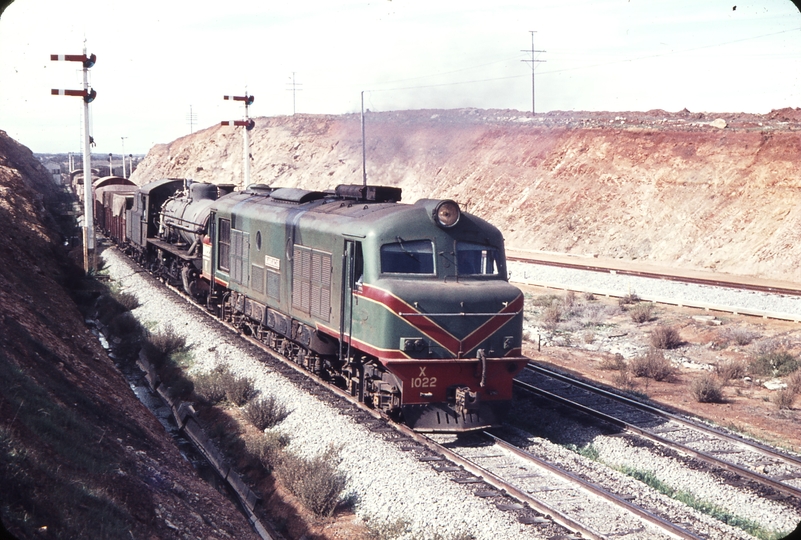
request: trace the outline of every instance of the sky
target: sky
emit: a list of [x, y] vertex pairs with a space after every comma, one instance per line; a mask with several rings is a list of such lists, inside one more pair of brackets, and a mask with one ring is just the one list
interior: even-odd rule
[[766, 113], [774, 109], [801, 106], [801, 14], [790, 0], [534, 0], [240, 0], [229, 2], [201, 0], [14, 0], [0, 16], [0, 128], [36, 153], [82, 151], [82, 99], [50, 95], [51, 88], [82, 89], [80, 63], [49, 61], [52, 54], [96, 54], [97, 62], [89, 71], [90, 85], [98, 94], [90, 106], [90, 132], [96, 144], [92, 152], [145, 154], [155, 144], [166, 143], [224, 120], [241, 120], [246, 112], [242, 103], [223, 100], [223, 95], [254, 95], [249, 116], [359, 113], [363, 94], [365, 109], [373, 111], [444, 108], [463, 108], [532, 110], [532, 47], [534, 61], [534, 109], [538, 113], [556, 110], [595, 111], [669, 111]]

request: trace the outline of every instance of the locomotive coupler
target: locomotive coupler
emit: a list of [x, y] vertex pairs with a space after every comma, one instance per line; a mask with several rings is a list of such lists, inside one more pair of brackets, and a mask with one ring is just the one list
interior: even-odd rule
[[455, 410], [461, 415], [478, 411], [480, 407], [480, 401], [478, 393], [470, 391], [469, 387], [458, 387], [455, 391]]

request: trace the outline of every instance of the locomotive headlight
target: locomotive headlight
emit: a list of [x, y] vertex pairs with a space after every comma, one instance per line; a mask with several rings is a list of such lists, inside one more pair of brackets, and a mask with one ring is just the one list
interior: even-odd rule
[[454, 226], [459, 221], [461, 213], [458, 205], [456, 202], [449, 200], [444, 200], [435, 207], [434, 214], [435, 222], [442, 227], [447, 228]]

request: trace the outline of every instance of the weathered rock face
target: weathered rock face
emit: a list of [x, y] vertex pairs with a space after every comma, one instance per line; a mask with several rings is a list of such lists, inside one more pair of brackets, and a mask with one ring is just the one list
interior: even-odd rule
[[[84, 318], [69, 293], [90, 299], [95, 291], [85, 288], [82, 267], [70, 264], [53, 211], [64, 195], [31, 152], [0, 131], [0, 305], [0, 521], [17, 538], [217, 538], [221, 537], [256, 538], [248, 523], [230, 501], [199, 478], [157, 419], [140, 403], [84, 322]], [[83, 260], [80, 247], [76, 258]]]
[[[656, 264], [796, 281], [801, 281], [801, 207], [797, 204], [801, 194], [801, 111], [786, 109], [763, 115], [648, 112], [644, 113], [550, 113], [533, 117], [514, 111], [451, 110], [366, 113], [366, 157], [368, 182], [402, 187], [406, 203], [425, 197], [449, 197], [501, 228], [510, 247], [637, 260]], [[259, 118], [251, 135], [251, 182], [325, 190], [341, 183], [362, 183], [360, 115], [328, 116], [298, 115], [290, 117]], [[241, 130], [216, 126], [152, 149], [132, 178], [139, 184], [165, 176], [241, 185], [243, 154]]]

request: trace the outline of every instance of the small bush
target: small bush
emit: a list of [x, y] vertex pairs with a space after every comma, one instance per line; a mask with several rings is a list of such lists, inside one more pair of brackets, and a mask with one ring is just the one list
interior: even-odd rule
[[669, 359], [665, 358], [664, 353], [662, 351], [652, 347], [644, 356], [634, 358], [629, 364], [629, 368], [634, 376], [650, 378], [659, 381], [669, 381], [675, 376], [676, 370]]
[[244, 416], [249, 421], [258, 429], [262, 431], [267, 428], [273, 427], [285, 419], [289, 414], [288, 409], [282, 404], [278, 402], [270, 395], [261, 399], [250, 402], [244, 409]]
[[691, 384], [690, 389], [691, 394], [696, 401], [703, 403], [721, 403], [723, 399], [722, 385], [714, 375], [707, 373], [698, 378], [694, 379]]
[[754, 359], [750, 364], [751, 373], [756, 375], [778, 377], [784, 376], [796, 371], [799, 367], [798, 359], [786, 350], [780, 351], [776, 351], [763, 354]]
[[797, 394], [801, 394], [801, 371], [797, 370], [791, 374], [787, 381], [788, 387], [793, 393]]
[[664, 325], [657, 325], [651, 332], [650, 341], [652, 346], [657, 349], [674, 349], [681, 345], [682, 341], [678, 332], [675, 328]]
[[140, 303], [137, 296], [135, 294], [126, 292], [115, 291], [112, 292], [112, 296], [119, 304], [123, 309], [127, 311], [131, 311], [139, 307]]
[[151, 362], [158, 368], [164, 365], [170, 358], [174, 354], [186, 350], [186, 341], [185, 337], [176, 333], [171, 325], [167, 324], [161, 332], [149, 335], [143, 344], [143, 350]]
[[337, 470], [341, 460], [336, 455], [337, 449], [330, 447], [325, 453], [312, 459], [307, 459], [285, 451], [275, 470], [285, 486], [310, 510], [318, 516], [330, 516], [339, 502], [346, 483], [346, 476]]
[[619, 304], [622, 306], [630, 304], [636, 304], [641, 301], [636, 293], [632, 292], [626, 295], [619, 298]]
[[627, 365], [624, 358], [620, 353], [617, 353], [612, 356], [608, 356], [600, 363], [600, 368], [604, 370], [616, 370], [621, 371], [627, 369]]
[[758, 333], [749, 329], [741, 327], [731, 327], [726, 329], [720, 334], [728, 341], [732, 341], [741, 347], [749, 344], [754, 340], [759, 337]]
[[225, 389], [222, 383], [225, 371], [230, 373], [225, 366], [218, 366], [209, 372], [200, 374], [194, 376], [194, 390], [196, 395], [203, 401], [209, 404], [216, 404], [225, 399]]
[[268, 432], [259, 436], [246, 441], [246, 450], [253, 456], [258, 459], [267, 471], [272, 471], [281, 460], [284, 449], [289, 444], [290, 440], [288, 436], [284, 434], [272, 432]]
[[555, 329], [558, 324], [562, 318], [562, 310], [561, 306], [556, 303], [554, 303], [544, 309], [542, 316], [542, 320], [545, 327], [552, 330]]
[[772, 403], [782, 410], [787, 410], [791, 409], [796, 395], [789, 387], [778, 390], [773, 394], [772, 394], [770, 399]]
[[729, 381], [744, 378], [746, 374], [747, 366], [743, 361], [728, 360], [721, 363], [715, 367], [715, 371], [723, 384], [725, 384]]
[[629, 391], [633, 391], [637, 387], [631, 372], [627, 369], [618, 371], [614, 375], [612, 381], [615, 386], [623, 390]]
[[531, 300], [531, 304], [535, 306], [542, 307], [546, 307], [550, 306], [559, 300], [558, 296], [551, 294], [533, 297]]
[[653, 320], [653, 303], [638, 303], [628, 312], [633, 322], [638, 323], [644, 323]]

